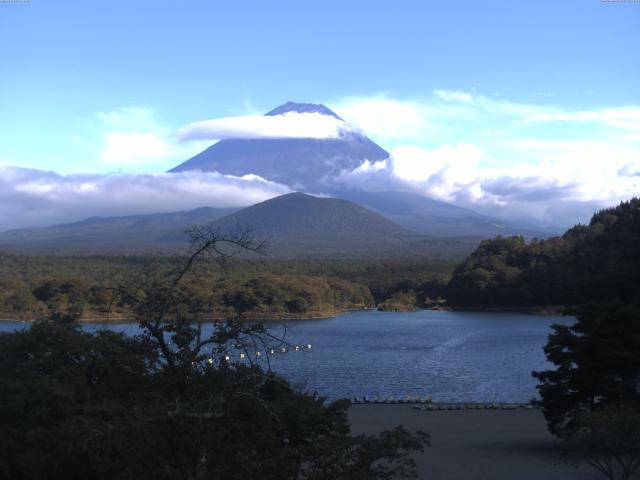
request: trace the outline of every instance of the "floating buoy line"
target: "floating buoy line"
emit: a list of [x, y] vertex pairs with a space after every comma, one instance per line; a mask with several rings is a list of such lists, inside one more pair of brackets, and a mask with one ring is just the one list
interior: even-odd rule
[[[254, 354], [254, 358], [259, 359], [265, 356], [265, 357], [286, 354], [290, 352], [307, 352], [312, 350], [312, 344], [307, 344], [305, 345], [295, 345], [267, 348], [263, 351], [258, 350]], [[228, 362], [250, 360], [250, 354], [246, 352], [226, 353], [221, 356], [221, 360]], [[208, 357], [208, 364], [214, 364], [216, 358], [212, 357]]]
[[534, 409], [538, 407], [529, 403], [478, 402], [434, 402], [431, 396], [408, 395], [404, 397], [396, 397], [392, 395], [386, 396], [368, 396], [355, 396], [350, 399], [352, 404], [411, 404], [413, 409], [420, 410], [436, 411], [459, 410], [504, 410], [527, 409]]

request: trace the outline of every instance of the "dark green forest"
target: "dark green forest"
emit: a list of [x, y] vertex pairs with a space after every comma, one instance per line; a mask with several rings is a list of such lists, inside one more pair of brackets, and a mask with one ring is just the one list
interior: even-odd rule
[[599, 211], [593, 215], [588, 225], [576, 225], [561, 236], [527, 242], [521, 237], [500, 237], [485, 241], [455, 270], [447, 288], [446, 298], [453, 307], [498, 305], [503, 306], [552, 305], [577, 306], [590, 302], [617, 300], [627, 303], [640, 303], [640, 199], [634, 198], [615, 207]]
[[[343, 311], [389, 305], [392, 298], [412, 298], [410, 304], [402, 304], [402, 310], [424, 305], [428, 298], [440, 296], [458, 260], [382, 258], [377, 259], [309, 260], [228, 259], [223, 263], [202, 262], [196, 265], [182, 286], [195, 299], [208, 305], [211, 319], [233, 318], [239, 315], [248, 318], [313, 318], [333, 315]], [[130, 307], [124, 299], [118, 297], [117, 288], [162, 272], [169, 272], [184, 259], [178, 256], [87, 256], [23, 255], [0, 253], [0, 316], [4, 318], [33, 319], [45, 317], [52, 312], [75, 312], [84, 320], [118, 321], [130, 317]]]

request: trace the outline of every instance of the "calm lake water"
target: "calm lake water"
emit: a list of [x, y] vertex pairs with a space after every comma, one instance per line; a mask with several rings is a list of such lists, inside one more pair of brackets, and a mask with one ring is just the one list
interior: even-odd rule
[[[292, 351], [270, 357], [272, 368], [306, 389], [333, 398], [360, 396], [394, 396], [402, 399], [407, 395], [431, 395], [434, 401], [526, 402], [537, 395], [531, 371], [549, 368], [542, 350], [552, 323], [572, 324], [573, 317], [553, 317], [506, 313], [451, 312], [425, 311], [396, 313], [390, 312], [364, 311], [341, 315], [331, 319], [272, 324], [274, 333], [281, 333], [286, 325], [287, 341], [293, 344], [313, 345], [311, 351]], [[133, 334], [138, 333], [137, 324], [118, 324], [114, 325], [86, 325], [86, 329], [108, 328]], [[0, 322], [0, 331], [8, 331], [26, 327], [22, 322]]]

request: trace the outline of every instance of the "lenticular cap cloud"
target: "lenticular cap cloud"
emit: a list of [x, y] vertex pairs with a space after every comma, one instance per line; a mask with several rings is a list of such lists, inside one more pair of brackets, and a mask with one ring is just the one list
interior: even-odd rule
[[206, 140], [219, 140], [233, 138], [313, 138], [322, 139], [339, 138], [346, 133], [355, 130], [353, 126], [335, 117], [315, 112], [288, 112], [283, 114], [270, 116], [256, 115], [226, 117], [196, 122], [184, 126], [178, 129], [172, 136], [179, 141]]

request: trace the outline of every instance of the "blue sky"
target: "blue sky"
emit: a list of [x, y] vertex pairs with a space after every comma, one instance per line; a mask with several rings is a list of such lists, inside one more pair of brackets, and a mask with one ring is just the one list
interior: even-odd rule
[[[471, 161], [487, 176], [515, 168], [519, 174], [535, 165], [580, 157], [581, 152], [617, 151], [617, 167], [634, 175], [639, 148], [640, 70], [637, 49], [640, 44], [640, 3], [591, 0], [518, 1], [273, 2], [55, 1], [32, 0], [24, 3], [0, 3], [0, 130], [0, 165], [53, 170], [61, 174], [122, 172], [139, 174], [164, 171], [204, 147], [204, 143], [181, 143], [171, 140], [171, 132], [191, 122], [213, 118], [261, 113], [289, 100], [327, 103], [389, 150], [399, 149], [398, 160], [409, 152], [423, 163], [414, 165], [425, 178], [441, 156], [448, 162], [462, 156], [456, 175], [466, 171]], [[473, 203], [473, 195], [446, 190], [427, 190], [428, 194], [459, 203]], [[616, 195], [590, 190], [592, 200], [609, 201]], [[584, 201], [589, 195], [582, 190], [577, 200]], [[530, 175], [545, 176], [539, 169]]]

